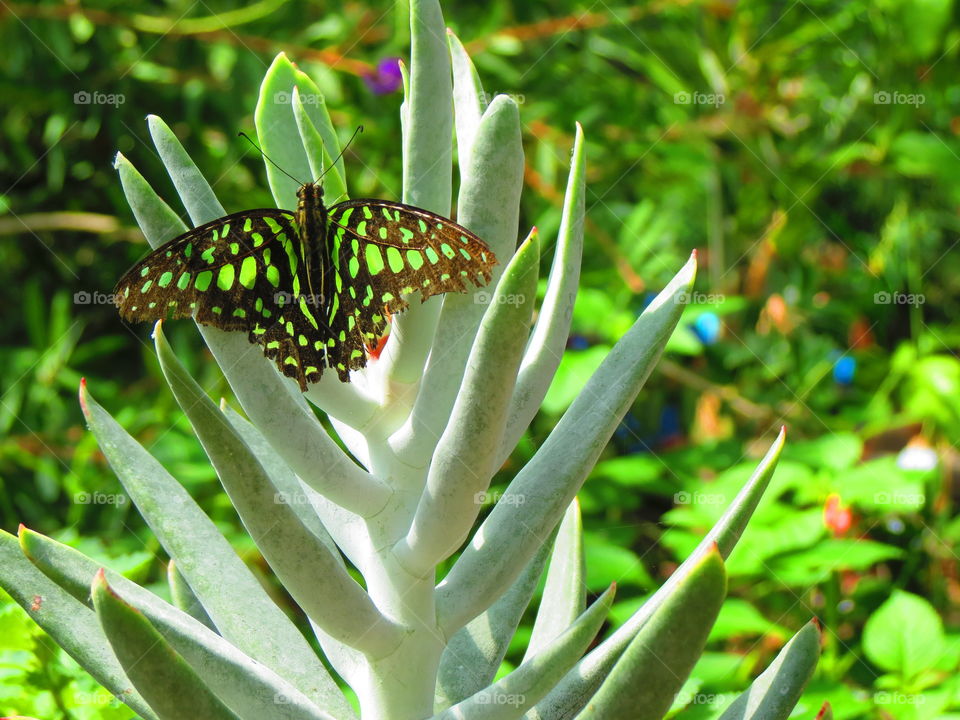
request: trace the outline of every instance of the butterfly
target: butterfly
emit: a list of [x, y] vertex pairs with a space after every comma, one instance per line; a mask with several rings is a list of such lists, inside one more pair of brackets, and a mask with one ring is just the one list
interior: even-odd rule
[[133, 322], [194, 317], [197, 322], [228, 331], [243, 331], [286, 376], [296, 379], [302, 392], [320, 379], [326, 367], [336, 371], [341, 382], [350, 382], [350, 372], [366, 366], [368, 346], [376, 346], [387, 327], [389, 317], [409, 307], [405, 297], [419, 290], [421, 301], [443, 292], [467, 292], [468, 282], [478, 287], [488, 284], [497, 259], [487, 244], [473, 233], [449, 219], [414, 206], [377, 199], [354, 199], [325, 207], [321, 182], [300, 185], [296, 212], [279, 209], [257, 209], [238, 212], [201, 225], [163, 244], [127, 271], [119, 281], [114, 293], [121, 318]]

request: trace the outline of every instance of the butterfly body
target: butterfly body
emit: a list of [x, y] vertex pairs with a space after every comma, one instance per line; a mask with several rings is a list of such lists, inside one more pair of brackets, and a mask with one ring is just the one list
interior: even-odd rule
[[285, 375], [296, 379], [302, 391], [320, 379], [325, 368], [335, 369], [341, 381], [349, 382], [349, 373], [367, 365], [366, 346], [375, 345], [387, 327], [387, 317], [408, 307], [404, 296], [419, 291], [422, 300], [441, 293], [466, 290], [468, 281], [478, 286], [488, 283], [497, 258], [480, 238], [449, 219], [409, 205], [373, 199], [350, 200], [326, 208], [320, 183], [308, 183], [299, 188], [297, 210], [259, 209], [235, 213], [200, 226], [160, 246], [133, 267], [119, 281], [115, 292], [121, 317], [129, 321], [147, 321], [194, 316], [199, 323], [230, 331], [246, 331], [251, 342], [259, 345]]

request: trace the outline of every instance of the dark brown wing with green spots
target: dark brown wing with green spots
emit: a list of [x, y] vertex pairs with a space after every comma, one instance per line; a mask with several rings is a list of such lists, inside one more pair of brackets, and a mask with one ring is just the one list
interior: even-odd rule
[[384, 311], [397, 314], [408, 306], [403, 296], [419, 291], [422, 301], [435, 294], [467, 291], [467, 280], [480, 287], [490, 281], [492, 268], [497, 262], [495, 255], [479, 237], [449, 219], [409, 205], [379, 200], [357, 199], [335, 205], [328, 210], [329, 232], [327, 240], [333, 267], [332, 278], [335, 290], [328, 319], [336, 345], [330, 349], [331, 365], [341, 372], [362, 367], [366, 360], [363, 348], [381, 336], [386, 326]]
[[325, 314], [324, 308], [310, 307], [311, 297], [303, 265], [300, 237], [291, 213], [273, 208], [233, 214], [195, 228], [163, 245], [130, 269], [120, 280], [115, 291], [121, 316], [128, 321], [147, 321], [194, 316], [198, 322], [225, 330], [247, 330], [250, 341], [261, 345], [266, 356], [272, 358], [285, 375], [296, 378], [304, 390], [308, 381], [317, 381], [325, 364], [325, 348], [330, 334], [326, 325], [315, 320]]

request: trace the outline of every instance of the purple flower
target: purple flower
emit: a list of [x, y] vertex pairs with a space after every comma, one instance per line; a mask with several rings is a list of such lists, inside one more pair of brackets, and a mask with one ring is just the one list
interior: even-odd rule
[[374, 94], [383, 95], [392, 93], [401, 87], [402, 79], [400, 68], [400, 58], [394, 57], [389, 57], [381, 60], [377, 65], [375, 71], [363, 77], [364, 81]]

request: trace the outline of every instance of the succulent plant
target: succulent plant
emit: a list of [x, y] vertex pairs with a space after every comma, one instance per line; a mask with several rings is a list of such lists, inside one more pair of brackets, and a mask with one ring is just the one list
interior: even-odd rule
[[[594, 646], [613, 600], [614, 587], [586, 606], [578, 490], [654, 366], [685, 305], [679, 299], [692, 288], [696, 260], [693, 256], [622, 337], [544, 442], [477, 527], [483, 495], [538, 409], [564, 351], [578, 282], [584, 219], [584, 139], [578, 126], [562, 217], [545, 294], [535, 313], [541, 242], [535, 230], [516, 248], [523, 163], [518, 105], [508, 96], [487, 99], [460, 41], [446, 31], [437, 0], [411, 0], [412, 59], [404, 73], [403, 138], [404, 201], [446, 215], [451, 209], [454, 128], [459, 159], [458, 221], [484, 238], [502, 261], [488, 290], [433, 299], [396, 316], [384, 352], [345, 384], [329, 373], [304, 394], [240, 334], [199, 327], [244, 412], [215, 404], [181, 366], [158, 323], [154, 335], [161, 368], [247, 530], [275, 575], [305, 614], [323, 656], [280, 608], [185, 489], [81, 387], [82, 408], [105, 456], [169, 557], [170, 603], [68, 547], [22, 526], [18, 537], [0, 534], [0, 584], [85, 669], [140, 717], [151, 719], [348, 720], [359, 717], [341, 686], [355, 692], [363, 720], [627, 718], [664, 718], [703, 649], [726, 592], [724, 565], [772, 475], [783, 441], [782, 433], [717, 525], [667, 581], [625, 624]], [[316, 177], [340, 148], [316, 84], [281, 54], [266, 73], [254, 119], [264, 152], [294, 177]], [[819, 657], [819, 632], [813, 623], [801, 629], [753, 686], [726, 709], [722, 718], [787, 718]], [[225, 214], [178, 140], [159, 118], [150, 117], [154, 143], [195, 226]], [[127, 159], [118, 155], [116, 167], [137, 221], [154, 248], [185, 228]], [[508, 645], [544, 571], [546, 587], [523, 663], [496, 679]], [[278, 207], [293, 207], [296, 184], [268, 163], [265, 170]], [[332, 196], [346, 189], [343, 162], [327, 178]], [[324, 412], [348, 453], [326, 432], [314, 409]], [[460, 551], [444, 578], [437, 571]]]

